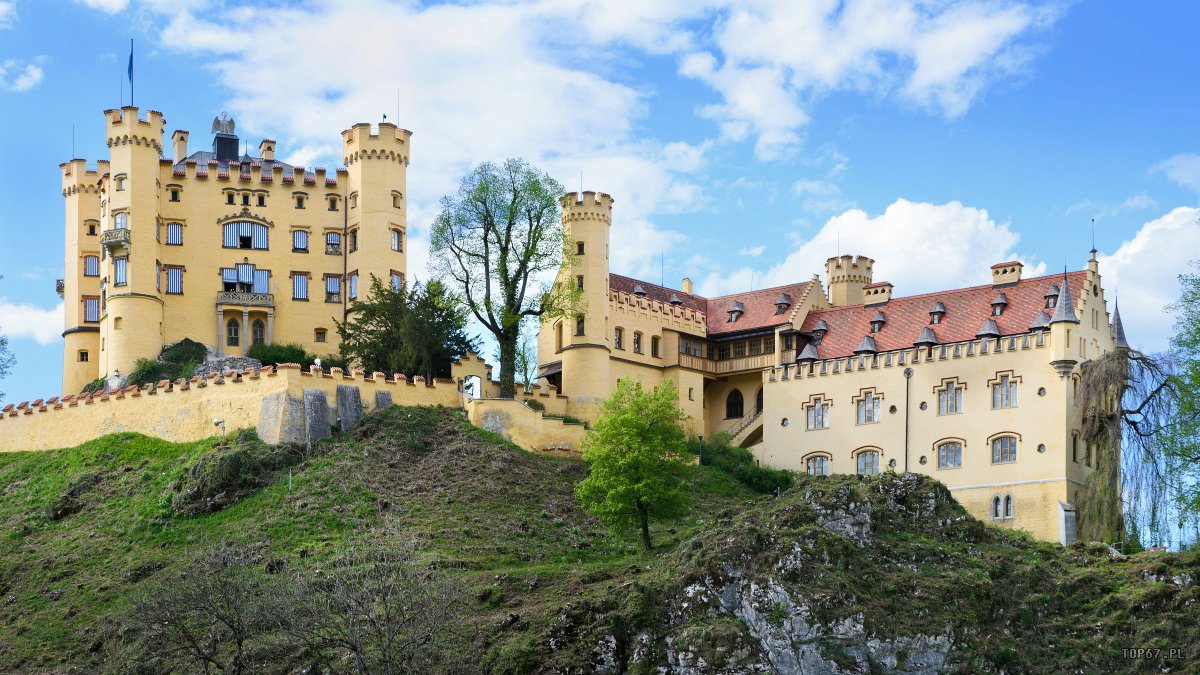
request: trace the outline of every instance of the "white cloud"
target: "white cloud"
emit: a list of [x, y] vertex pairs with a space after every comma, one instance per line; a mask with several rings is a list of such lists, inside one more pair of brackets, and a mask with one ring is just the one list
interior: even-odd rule
[[43, 69], [35, 61], [41, 61], [40, 57], [33, 62], [22, 62], [11, 58], [0, 63], [0, 89], [12, 92], [22, 92], [27, 91], [41, 82], [44, 74]]
[[1069, 216], [1082, 215], [1099, 220], [1116, 217], [1132, 211], [1154, 208], [1158, 206], [1158, 202], [1146, 193], [1142, 192], [1128, 198], [1119, 204], [1114, 205], [1087, 199], [1078, 202], [1067, 208], [1065, 214]]
[[44, 309], [33, 305], [12, 303], [6, 298], [0, 296], [0, 333], [12, 339], [31, 339], [42, 345], [54, 344], [60, 342], [64, 321], [64, 307], [62, 303], [51, 309]]
[[1170, 180], [1193, 191], [1200, 192], [1200, 154], [1190, 153], [1180, 153], [1153, 166], [1150, 170], [1150, 174], [1162, 173]]
[[1133, 346], [1151, 352], [1165, 349], [1173, 332], [1174, 316], [1163, 308], [1178, 300], [1180, 289], [1177, 275], [1195, 271], [1189, 264], [1200, 257], [1200, 209], [1192, 207], [1178, 207], [1161, 217], [1144, 224], [1132, 238], [1126, 241], [1112, 254], [1099, 256], [1100, 268], [1108, 298], [1119, 296], [1122, 317], [1128, 339]]
[[11, 28], [16, 23], [16, 6], [14, 1], [8, 0], [0, 0], [0, 29], [4, 29]]
[[802, 198], [802, 205], [806, 210], [823, 214], [833, 213], [850, 209], [855, 206], [854, 202], [844, 197], [839, 186], [833, 182], [813, 179], [799, 179], [792, 184], [792, 193]]
[[1033, 51], [1025, 42], [1030, 34], [1051, 24], [1058, 16], [1056, 9], [1038, 9], [1032, 4], [982, 0], [968, 4], [922, 2], [918, 0], [823, 2], [796, 2], [792, 0], [762, 0], [754, 3], [731, 3], [722, 19], [715, 23], [713, 39], [719, 55], [706, 50], [688, 54], [681, 60], [680, 73], [706, 83], [720, 94], [724, 102], [704, 107], [700, 112], [718, 122], [725, 137], [736, 141], [752, 133], [757, 137], [755, 148], [760, 159], [771, 159], [791, 154], [801, 139], [799, 130], [809, 119], [802, 106], [834, 90], [856, 90], [881, 95], [893, 94], [906, 101], [956, 117], [966, 112], [991, 82], [1022, 72]]
[[[824, 277], [825, 261], [839, 252], [867, 256], [875, 260], [874, 280], [893, 282], [897, 296], [989, 283], [992, 264], [1013, 259], [1027, 263], [1025, 274], [1031, 276], [1045, 273], [1045, 264], [1032, 264], [1014, 252], [1020, 237], [1005, 223], [995, 223], [985, 210], [967, 206], [955, 201], [944, 204], [934, 204], [898, 199], [877, 217], [858, 209], [849, 210], [828, 220], [816, 235], [804, 241], [780, 263], [755, 278], [755, 287], [766, 287], [807, 280], [815, 273]], [[705, 292], [714, 294], [735, 292], [744, 289], [750, 270], [744, 269], [730, 274], [716, 272], [705, 279]]]
[[753, 247], [744, 247], [739, 250], [739, 255], [750, 257], [756, 257], [761, 256], [766, 249], [765, 244]]
[[118, 13], [124, 10], [129, 4], [129, 0], [77, 0], [75, 1], [90, 8], [95, 9], [112, 14]]

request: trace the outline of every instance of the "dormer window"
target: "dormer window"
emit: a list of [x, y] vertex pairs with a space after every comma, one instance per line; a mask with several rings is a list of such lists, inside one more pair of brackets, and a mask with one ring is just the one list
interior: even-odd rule
[[825, 334], [830, 330], [824, 319], [819, 319], [815, 326], [810, 330], [816, 342], [820, 342]]
[[780, 293], [775, 303], [776, 307], [776, 315], [781, 315], [788, 311], [793, 303], [791, 296], [786, 293]]
[[886, 321], [886, 317], [883, 311], [877, 310], [871, 320], [871, 333], [879, 333], [883, 325]]
[[940, 324], [946, 312], [946, 307], [941, 301], [937, 301], [930, 311], [930, 324]]
[[1005, 294], [1001, 292], [997, 296], [992, 302], [992, 316], [1001, 316], [1008, 302]]
[[742, 302], [738, 301], [735, 301], [728, 311], [729, 319], [728, 317], [728, 322], [732, 323], [737, 322], [740, 317], [745, 313], [745, 308]]
[[677, 306], [682, 304], [682, 300], [678, 297], [678, 295], [673, 293], [670, 297], [670, 304]]
[[1058, 284], [1051, 284], [1045, 295], [1045, 309], [1051, 309], [1055, 308], [1060, 291]]
[[643, 287], [639, 285], [635, 285], [633, 290], [633, 294], [640, 297], [644, 297], [647, 293]]

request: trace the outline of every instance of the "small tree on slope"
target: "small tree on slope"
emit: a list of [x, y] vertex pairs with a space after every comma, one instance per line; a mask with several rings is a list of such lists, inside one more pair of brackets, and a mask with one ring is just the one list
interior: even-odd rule
[[576, 494], [588, 512], [613, 527], [639, 526], [644, 548], [649, 551], [652, 547], [649, 531], [649, 521], [675, 519], [685, 514], [690, 501], [681, 473], [689, 460], [682, 423], [687, 416], [676, 407], [677, 391], [671, 381], [665, 381], [653, 390], [644, 391], [640, 383], [621, 379], [613, 394], [603, 405], [602, 413], [584, 442], [583, 458], [590, 463], [590, 475], [576, 486]]

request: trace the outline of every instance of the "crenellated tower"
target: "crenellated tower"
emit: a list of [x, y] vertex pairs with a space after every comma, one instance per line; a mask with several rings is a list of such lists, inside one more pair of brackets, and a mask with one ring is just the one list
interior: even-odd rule
[[62, 193], [65, 203], [65, 248], [64, 275], [60, 292], [64, 305], [64, 319], [63, 392], [75, 392], [98, 377], [100, 353], [99, 328], [101, 199], [100, 178], [109, 172], [108, 162], [100, 161], [96, 169], [88, 170], [86, 160], [77, 158], [60, 165], [62, 176]]
[[157, 358], [163, 343], [163, 302], [159, 288], [158, 252], [159, 186], [159, 161], [163, 151], [164, 117], [159, 111], [147, 110], [145, 119], [140, 119], [138, 107], [105, 110], [107, 143], [110, 151], [109, 176], [102, 179], [103, 195], [101, 245], [105, 250], [100, 272], [105, 281], [101, 294], [100, 338], [101, 346], [99, 372], [111, 374], [115, 372], [129, 373], [137, 358]]
[[842, 256], [829, 258], [826, 263], [827, 285], [829, 296], [829, 301], [832, 306], [861, 305], [864, 301], [863, 287], [873, 282], [873, 259], [863, 256], [841, 255]]
[[397, 273], [402, 279], [406, 274], [407, 243], [406, 222], [406, 176], [412, 132], [389, 123], [382, 123], [373, 129], [371, 124], [361, 122], [342, 132], [344, 161], [348, 172], [344, 196], [347, 206], [347, 273], [352, 279], [357, 276], [357, 281], [347, 280], [347, 288], [356, 283], [358, 297], [365, 297], [369, 290], [370, 279], [367, 271], [373, 271], [386, 285]]
[[575, 253], [575, 265], [560, 272], [560, 280], [582, 288], [586, 311], [582, 317], [563, 319], [554, 334], [557, 343], [561, 330], [562, 392], [570, 397], [571, 405], [581, 417], [593, 418], [595, 409], [611, 394], [609, 378], [609, 357], [612, 339], [609, 312], [609, 245], [613, 200], [609, 194], [588, 191], [580, 193], [568, 193], [561, 198], [563, 225], [568, 246]]

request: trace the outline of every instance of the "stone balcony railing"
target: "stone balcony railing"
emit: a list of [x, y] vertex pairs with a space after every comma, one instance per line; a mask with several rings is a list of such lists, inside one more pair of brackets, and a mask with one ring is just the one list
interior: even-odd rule
[[126, 228], [118, 228], [105, 231], [101, 234], [100, 242], [102, 246], [113, 248], [122, 246], [129, 247], [131, 242], [131, 237], [130, 230]]
[[274, 306], [273, 294], [267, 293], [231, 292], [218, 292], [216, 302], [219, 305], [230, 305], [247, 306], [270, 307]]

